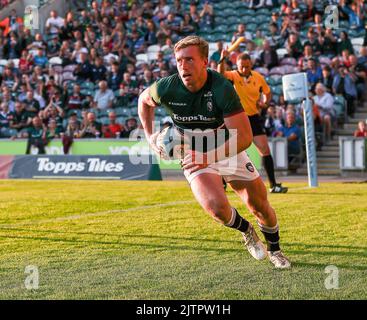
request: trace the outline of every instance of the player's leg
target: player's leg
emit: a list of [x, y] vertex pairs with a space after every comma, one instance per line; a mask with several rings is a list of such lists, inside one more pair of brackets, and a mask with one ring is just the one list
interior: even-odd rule
[[207, 212], [217, 221], [228, 227], [239, 230], [242, 234], [248, 250], [253, 257], [258, 260], [264, 259], [266, 256], [266, 251], [264, 245], [258, 237], [252, 225], [238, 213], [236, 209], [231, 206], [223, 188], [222, 179], [220, 175], [212, 173], [202, 173], [189, 182], [193, 193], [196, 199], [206, 212]]
[[251, 181], [237, 180], [230, 181], [229, 183], [234, 190], [246, 204], [248, 208], [255, 216], [261, 231], [266, 239], [268, 252], [270, 260], [277, 268], [286, 268], [290, 267], [290, 262], [283, 254], [280, 248], [279, 239], [279, 228], [275, 211], [271, 206], [267, 198], [267, 193], [263, 182], [260, 177], [259, 177]]
[[272, 156], [270, 152], [270, 149], [268, 145], [268, 141], [262, 118], [258, 115], [253, 115], [248, 117], [249, 118], [253, 134], [253, 141], [262, 159], [263, 166], [267, 174], [270, 185], [270, 192], [279, 193], [285, 193], [288, 189], [276, 183], [274, 168], [274, 164]]
[[265, 170], [267, 174], [270, 185], [270, 192], [275, 193], [286, 193], [288, 190], [288, 188], [282, 186], [276, 182], [274, 167], [274, 163], [272, 155], [271, 155], [267, 137], [264, 133], [263, 135], [254, 135], [253, 141], [258, 151], [262, 158], [262, 162]]

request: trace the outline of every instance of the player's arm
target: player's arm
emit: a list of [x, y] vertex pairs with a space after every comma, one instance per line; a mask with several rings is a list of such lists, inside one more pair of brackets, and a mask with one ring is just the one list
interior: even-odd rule
[[138, 114], [146, 136], [146, 140], [150, 141], [150, 137], [152, 136], [154, 128], [154, 109], [156, 106], [156, 104], [152, 98], [150, 94], [150, 90], [151, 89], [147, 88], [140, 94], [138, 102]]
[[138, 112], [145, 134], [147, 140], [154, 152], [161, 157], [162, 151], [157, 147], [156, 142], [157, 138], [159, 134], [159, 131], [153, 133], [154, 127], [154, 121], [155, 117], [154, 112], [154, 108], [158, 105], [152, 98], [150, 88], [148, 88], [143, 91], [139, 97], [138, 104]]
[[252, 131], [248, 117], [244, 111], [235, 114], [224, 118], [224, 122], [226, 127], [229, 131], [230, 137], [223, 145], [212, 151], [208, 152], [207, 157], [209, 162], [217, 162], [236, 155], [245, 150], [251, 145], [253, 138]]
[[266, 82], [264, 78], [261, 78], [260, 97], [258, 101], [257, 102], [257, 107], [261, 109], [263, 108], [267, 108], [272, 98], [272, 93], [270, 88]]
[[269, 93], [262, 93], [259, 100], [258, 99], [257, 105], [258, 107], [262, 109], [262, 108], [266, 108], [268, 107], [270, 102], [272, 98], [272, 94], [270, 90]]
[[228, 56], [229, 56], [229, 52], [225, 49], [223, 49], [221, 53], [220, 59], [219, 63], [217, 67], [217, 72], [222, 73], [220, 74], [225, 75], [226, 68], [225, 67], [225, 61]]

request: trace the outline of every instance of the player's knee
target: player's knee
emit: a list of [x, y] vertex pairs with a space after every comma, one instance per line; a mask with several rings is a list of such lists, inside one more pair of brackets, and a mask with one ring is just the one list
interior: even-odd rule
[[258, 217], [262, 217], [266, 216], [267, 210], [268, 202], [266, 199], [252, 198], [250, 197], [247, 202], [248, 209], [256, 216]]
[[227, 211], [230, 210], [226, 204], [219, 201], [215, 199], [211, 199], [213, 200], [209, 200], [206, 206], [206, 210], [211, 214], [213, 218], [222, 222], [226, 223]]
[[270, 155], [270, 150], [268, 145], [265, 145], [261, 147], [260, 146], [259, 150], [261, 154], [261, 156], [264, 156], [262, 157]]

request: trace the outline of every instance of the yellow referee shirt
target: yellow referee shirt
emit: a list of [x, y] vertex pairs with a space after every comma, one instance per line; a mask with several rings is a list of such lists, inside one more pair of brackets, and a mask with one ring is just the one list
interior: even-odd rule
[[243, 107], [245, 111], [248, 116], [259, 114], [259, 110], [256, 106], [256, 102], [259, 100], [261, 93], [267, 94], [271, 91], [264, 78], [261, 74], [255, 71], [251, 71], [251, 75], [247, 79], [239, 74], [237, 70], [227, 71], [223, 74], [228, 80], [232, 82], [237, 93], [240, 98]]

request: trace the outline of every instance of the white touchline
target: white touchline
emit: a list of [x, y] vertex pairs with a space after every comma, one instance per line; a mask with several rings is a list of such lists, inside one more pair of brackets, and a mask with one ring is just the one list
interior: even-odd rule
[[[37, 225], [45, 223], [61, 221], [74, 220], [89, 217], [101, 216], [106, 215], [118, 213], [129, 212], [137, 210], [140, 210], [156, 208], [165, 207], [176, 205], [196, 203], [198, 202], [194, 199], [192, 200], [174, 201], [172, 202], [157, 204], [141, 206], [134, 207], [123, 209], [110, 210], [81, 214], [62, 217], [58, 217], [28, 222], [23, 222], [11, 224], [0, 224], [0, 229], [5, 228], [9, 228], [23, 226], [33, 225]], [[233, 194], [234, 195], [228, 195], [228, 199], [241, 199], [237, 195]], [[296, 190], [309, 189], [309, 187], [300, 187], [296, 188], [292, 188], [292, 190]]]
[[34, 225], [45, 223], [61, 221], [74, 220], [83, 218], [88, 217], [100, 216], [118, 213], [129, 212], [137, 210], [141, 210], [154, 208], [165, 207], [175, 205], [195, 203], [197, 200], [187, 200], [183, 201], [177, 201], [165, 203], [133, 207], [125, 209], [121, 209], [101, 211], [97, 212], [87, 213], [62, 217], [57, 217], [48, 219], [40, 220], [29, 222], [23, 222], [11, 224], [0, 224], [0, 228], [8, 228], [21, 226]]

